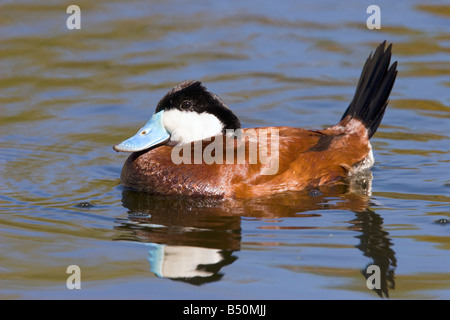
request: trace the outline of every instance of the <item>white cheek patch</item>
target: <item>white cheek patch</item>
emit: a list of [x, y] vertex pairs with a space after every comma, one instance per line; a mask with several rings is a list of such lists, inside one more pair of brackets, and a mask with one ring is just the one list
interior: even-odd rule
[[191, 111], [181, 111], [176, 109], [172, 109], [164, 112], [163, 119], [164, 126], [171, 135], [170, 142], [174, 143], [189, 143], [195, 141], [202, 140], [222, 133], [224, 126], [222, 122], [215, 116], [206, 112], [202, 113], [199, 113]]

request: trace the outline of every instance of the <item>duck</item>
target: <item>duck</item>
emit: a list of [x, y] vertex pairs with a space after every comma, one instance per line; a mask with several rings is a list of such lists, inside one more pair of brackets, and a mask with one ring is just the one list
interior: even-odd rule
[[224, 199], [233, 198], [247, 199], [287, 192], [294, 192], [342, 184], [351, 177], [368, 170], [374, 166], [374, 157], [370, 140], [377, 130], [383, 118], [397, 74], [397, 61], [391, 64], [392, 44], [386, 47], [385, 40], [369, 56], [364, 65], [352, 100], [337, 124], [324, 129], [313, 130], [284, 126], [242, 128], [240, 120], [218, 95], [210, 92], [199, 80], [187, 80], [174, 87], [159, 101], [153, 114], [147, 122], [133, 137], [113, 146], [114, 151], [131, 153], [123, 165], [120, 180], [124, 187], [147, 193], [170, 196], [207, 197]]

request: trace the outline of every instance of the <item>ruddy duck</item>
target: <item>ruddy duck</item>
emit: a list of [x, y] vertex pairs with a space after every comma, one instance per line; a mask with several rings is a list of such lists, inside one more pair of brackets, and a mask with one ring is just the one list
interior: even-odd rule
[[[238, 118], [217, 95], [211, 93], [198, 81], [185, 81], [168, 92], [158, 104], [152, 117], [133, 137], [113, 147], [117, 151], [132, 152], [122, 168], [121, 183], [125, 186], [151, 193], [171, 195], [202, 196], [224, 198], [246, 198], [262, 196], [289, 191], [296, 191], [343, 182], [348, 177], [373, 166], [374, 161], [370, 140], [382, 120], [397, 73], [397, 62], [390, 65], [392, 44], [386, 48], [384, 41], [367, 60], [363, 68], [354, 97], [338, 124], [323, 130], [308, 130], [290, 127], [274, 127], [242, 129]], [[265, 157], [252, 161], [252, 150]], [[266, 151], [260, 142], [273, 142]], [[180, 149], [184, 158], [193, 161], [180, 161]], [[243, 150], [244, 159], [238, 156], [239, 150]], [[204, 154], [209, 154], [213, 161], [204, 158]], [[226, 146], [226, 152], [217, 146]], [[251, 149], [254, 144], [258, 145], [256, 149]]]

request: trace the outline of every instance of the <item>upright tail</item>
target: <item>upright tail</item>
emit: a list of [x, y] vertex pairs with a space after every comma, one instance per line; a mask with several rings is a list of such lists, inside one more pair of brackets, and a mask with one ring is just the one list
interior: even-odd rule
[[348, 116], [362, 121], [368, 131], [369, 140], [373, 135], [379, 126], [384, 114], [388, 103], [388, 99], [397, 74], [397, 62], [395, 62], [389, 67], [391, 56], [392, 43], [385, 49], [386, 40], [378, 46], [372, 57], [372, 52], [366, 62], [362, 71], [354, 97], [344, 114], [341, 120]]

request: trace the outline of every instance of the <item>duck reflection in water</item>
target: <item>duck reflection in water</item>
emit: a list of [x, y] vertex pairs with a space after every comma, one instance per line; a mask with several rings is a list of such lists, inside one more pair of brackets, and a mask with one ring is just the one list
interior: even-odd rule
[[[237, 258], [233, 253], [240, 250], [241, 240], [241, 218], [269, 219], [290, 217], [301, 218], [322, 216], [324, 210], [344, 210], [354, 212], [356, 217], [349, 222], [349, 229], [359, 233], [355, 236], [360, 242], [356, 247], [373, 261], [361, 268], [361, 272], [367, 279], [371, 274], [366, 273], [368, 265], [376, 265], [380, 267], [381, 275], [380, 288], [373, 289], [380, 297], [389, 297], [389, 289], [394, 288], [394, 273], [396, 265], [395, 255], [388, 233], [383, 230], [383, 219], [368, 207], [376, 204], [370, 203], [370, 195], [372, 174], [368, 171], [358, 177], [354, 177], [345, 185], [275, 195], [270, 197], [258, 198], [247, 200], [217, 200], [205, 198], [179, 197], [172, 197], [152, 195], [127, 189], [123, 190], [122, 198], [123, 206], [129, 210], [128, 217], [118, 220], [117, 230], [125, 231], [116, 240], [138, 241], [145, 243], [149, 246], [150, 271], [160, 277], [181, 281], [197, 285], [220, 280], [224, 274], [224, 267], [233, 263]], [[305, 229], [318, 228], [307, 225]]]
[[129, 190], [124, 190], [122, 200], [125, 207], [130, 210], [127, 219], [119, 220], [120, 225], [115, 229], [131, 231], [117, 240], [128, 240], [146, 243], [149, 247], [149, 256], [150, 268], [153, 273], [160, 277], [178, 280], [198, 285], [209, 282], [220, 280], [223, 275], [220, 271], [223, 267], [232, 263], [237, 259], [232, 253], [240, 250], [241, 235], [240, 216], [225, 210], [224, 203], [217, 200], [207, 199], [178, 198], [150, 195]]

